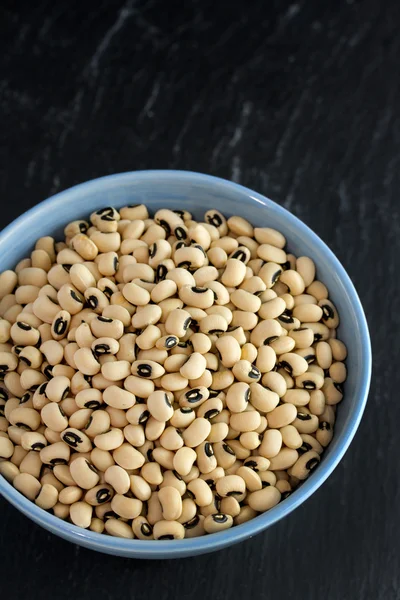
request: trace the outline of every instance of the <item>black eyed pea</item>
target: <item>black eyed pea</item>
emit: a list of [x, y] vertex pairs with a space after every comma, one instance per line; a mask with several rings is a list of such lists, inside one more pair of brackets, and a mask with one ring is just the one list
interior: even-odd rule
[[174, 469], [180, 476], [184, 476], [188, 475], [193, 465], [197, 458], [196, 452], [190, 447], [184, 446], [178, 450], [175, 454], [173, 461], [173, 465]]
[[64, 411], [60, 405], [54, 402], [49, 402], [51, 403], [47, 404], [41, 409], [40, 414], [41, 419], [46, 426], [52, 430], [60, 433], [65, 430], [68, 426], [68, 419]]
[[136, 338], [136, 343], [139, 348], [143, 350], [148, 350], [154, 347], [161, 336], [161, 331], [157, 326], [153, 325], [148, 325], [144, 331]]
[[259, 371], [259, 372], [263, 374], [273, 370], [275, 366], [277, 358], [276, 359], [276, 354], [274, 350], [271, 346], [265, 345], [258, 348], [256, 363], [256, 367]]
[[90, 460], [96, 468], [100, 471], [104, 473], [109, 467], [115, 465], [114, 460], [110, 452], [102, 450], [98, 448], [94, 448], [90, 454]]
[[303, 388], [309, 391], [318, 390], [323, 387], [325, 382], [322, 374], [311, 371], [313, 365], [311, 365], [308, 371], [300, 376], [296, 377], [296, 386], [299, 388]]
[[[57, 465], [53, 468], [53, 472], [51, 475], [57, 480], [53, 482], [49, 481], [49, 482], [56, 486], [60, 493], [64, 486], [74, 486], [75, 482], [72, 477], [70, 473], [69, 466], [67, 465]], [[64, 484], [59, 487], [57, 487], [57, 481], [62, 484]]]
[[216, 490], [218, 494], [221, 498], [229, 496], [237, 497], [245, 493], [246, 489], [246, 485], [244, 480], [240, 476], [236, 475], [228, 475], [223, 477], [216, 482]]
[[294, 307], [292, 313], [294, 317], [298, 319], [302, 322], [312, 322], [316, 323], [316, 322], [320, 321], [323, 316], [323, 312], [320, 306], [313, 304], [301, 304]]
[[123, 518], [129, 519], [133, 519], [139, 516], [142, 510], [143, 505], [141, 500], [134, 498], [130, 498], [123, 495], [117, 494], [112, 497], [111, 503], [111, 507], [114, 512], [119, 516]]
[[179, 290], [179, 297], [186, 305], [204, 309], [208, 308], [212, 306], [214, 302], [214, 294], [211, 288], [205, 287], [200, 287], [196, 286], [182, 286]]
[[331, 329], [336, 329], [339, 325], [339, 317], [336, 308], [332, 302], [326, 298], [319, 301], [318, 305], [322, 311], [322, 315], [321, 319], [326, 326]]
[[90, 530], [100, 534], [104, 532], [105, 526], [104, 522], [101, 519], [97, 518], [91, 518]]
[[45, 394], [48, 399], [53, 402], [59, 402], [67, 397], [69, 393], [70, 389], [70, 381], [67, 377], [63, 376], [58, 376], [52, 378], [47, 384], [45, 390]]
[[324, 412], [326, 404], [325, 403], [325, 396], [322, 390], [314, 390], [310, 392], [310, 401], [308, 407], [311, 413], [318, 416]]
[[71, 282], [74, 286], [80, 293], [84, 293], [88, 288], [96, 288], [96, 280], [94, 276], [88, 267], [81, 263], [76, 263], [71, 266], [69, 273], [70, 278]]
[[282, 328], [278, 321], [271, 319], [267, 319], [257, 324], [255, 328], [252, 331], [250, 337], [250, 342], [258, 348], [264, 345], [269, 344], [279, 338], [282, 334]]
[[255, 382], [250, 384], [249, 388], [250, 392], [250, 396], [249, 394], [251, 404], [259, 411], [265, 413], [269, 413], [275, 408], [276, 408], [279, 402], [279, 395], [264, 385], [264, 386]]
[[322, 390], [325, 396], [326, 404], [331, 405], [335, 405], [341, 401], [343, 397], [342, 389], [341, 384], [334, 382], [332, 378], [326, 377], [323, 385]]
[[295, 340], [288, 335], [283, 335], [274, 341], [270, 343], [270, 347], [274, 350], [275, 354], [279, 356], [283, 354], [291, 352], [295, 347]]
[[0, 343], [4, 344], [8, 342], [10, 338], [11, 324], [7, 321], [4, 319], [0, 319]]
[[184, 526], [191, 521], [196, 518], [197, 506], [195, 502], [190, 498], [186, 498], [182, 500], [182, 509], [180, 517], [177, 519], [179, 523], [183, 524]]
[[262, 489], [262, 482], [259, 474], [255, 470], [245, 466], [240, 466], [236, 473], [236, 476], [239, 476], [245, 483], [246, 488], [249, 492], [253, 492]]
[[207, 533], [214, 533], [228, 529], [233, 526], [233, 519], [231, 515], [224, 514], [220, 513], [210, 514], [204, 518], [204, 528]]
[[147, 519], [143, 516], [139, 516], [132, 520], [132, 528], [135, 538], [146, 540], [153, 539], [153, 527], [148, 523]]
[[272, 429], [279, 429], [284, 426], [293, 423], [297, 416], [297, 411], [294, 405], [289, 403], [285, 403], [275, 408], [267, 414], [268, 425]]
[[167, 450], [173, 450], [173, 451], [177, 450], [183, 446], [183, 441], [180, 430], [179, 430], [172, 426], [168, 426], [163, 432], [160, 437], [160, 443], [163, 448]]
[[[229, 445], [229, 447], [233, 452], [235, 456], [235, 460], [226, 470], [226, 474], [231, 468], [235, 474], [239, 465], [237, 461], [246, 459], [251, 456], [251, 451], [247, 448], [242, 445], [239, 439], [229, 439], [229, 433], [225, 440]], [[233, 430], [232, 430], [237, 438], [238, 433]], [[237, 466], [237, 468], [234, 467]]]
[[[179, 373], [168, 373], [161, 377], [160, 383], [162, 384], [159, 386], [168, 391], [179, 391], [185, 389], [187, 386], [189, 381], [185, 378]], [[196, 379], [190, 381], [196, 383], [200, 378]]]
[[160, 483], [160, 488], [167, 486], [171, 486], [177, 489], [181, 496], [183, 496], [186, 490], [186, 484], [181, 477], [176, 471], [172, 470], [166, 470], [163, 475], [163, 480], [161, 484]]
[[321, 458], [319, 454], [315, 450], [311, 450], [301, 455], [291, 469], [291, 474], [295, 477], [300, 480], [305, 480], [309, 476], [310, 472], [316, 468], [320, 462]]
[[257, 472], [262, 472], [268, 470], [270, 467], [270, 460], [264, 457], [260, 456], [252, 456], [244, 460], [243, 465], [248, 467], [256, 471]]
[[308, 370], [308, 365], [307, 361], [296, 353], [287, 353], [281, 355], [279, 359], [279, 365], [285, 370], [292, 376], [297, 377], [304, 374]]
[[185, 445], [190, 448], [194, 448], [199, 445], [206, 440], [211, 430], [211, 424], [206, 418], [198, 417], [183, 431], [182, 435]]
[[168, 315], [165, 322], [165, 326], [167, 333], [174, 335], [180, 338], [184, 336], [190, 325], [191, 321], [191, 315], [186, 311], [182, 309], [173, 309]]
[[21, 473], [28, 473], [39, 479], [41, 473], [42, 465], [39, 454], [34, 451], [29, 451], [20, 463], [19, 468]]
[[[152, 486], [154, 485], [156, 486], [161, 484], [163, 480], [163, 476], [160, 465], [156, 462], [146, 462], [142, 467], [140, 471], [141, 476], [146, 482]], [[158, 494], [157, 496], [157, 502], [158, 500]]]
[[315, 348], [316, 355], [316, 359], [320, 367], [325, 370], [330, 368], [333, 358], [332, 353], [332, 349], [330, 343], [323, 341], [316, 343], [316, 350]]
[[142, 477], [138, 475], [129, 475], [130, 485], [130, 489], [134, 496], [141, 501], [144, 502], [149, 500], [152, 494], [152, 489], [148, 482]]
[[120, 447], [124, 440], [124, 436], [122, 431], [120, 429], [112, 427], [109, 431], [95, 436], [94, 441], [95, 446], [101, 450], [111, 451], [116, 449]]
[[118, 341], [111, 338], [105, 337], [101, 337], [103, 338], [96, 339], [92, 342], [91, 347], [92, 350], [95, 354], [98, 357], [105, 354], [109, 354], [114, 355], [118, 353], [120, 346]]
[[310, 258], [305, 256], [301, 256], [296, 259], [296, 269], [302, 277], [306, 287], [309, 287], [315, 279], [315, 271], [316, 271], [314, 262]]
[[312, 329], [314, 336], [314, 343], [320, 341], [325, 341], [329, 339], [330, 333], [330, 329], [324, 324], [320, 322], [318, 323], [308, 322], [304, 322], [301, 326]]
[[226, 332], [228, 328], [228, 323], [226, 319], [220, 314], [217, 313], [213, 314], [209, 314], [205, 317], [201, 319], [199, 326], [200, 326], [200, 332], [207, 335], [218, 334]]
[[347, 372], [345, 364], [342, 362], [335, 361], [337, 362], [333, 362], [329, 368], [329, 373], [330, 377], [334, 383], [339, 384], [343, 384], [347, 377]]
[[241, 433], [255, 431], [260, 425], [261, 421], [261, 417], [259, 412], [250, 410], [239, 413], [235, 413], [231, 415], [230, 422], [230, 427], [236, 431]]
[[158, 390], [151, 393], [147, 399], [147, 407], [149, 412], [152, 417], [158, 421], [165, 423], [167, 421], [173, 416], [174, 412], [172, 405], [167, 393], [161, 390]]
[[28, 473], [20, 473], [14, 477], [13, 482], [13, 486], [20, 492], [25, 496], [32, 501], [34, 501], [40, 492], [41, 488], [41, 485], [37, 478]]
[[254, 510], [258, 512], [264, 512], [272, 508], [281, 501], [281, 494], [279, 490], [272, 485], [270, 485], [260, 490], [253, 492], [248, 495], [248, 503], [250, 507]]
[[232, 384], [229, 388], [227, 392], [226, 399], [226, 404], [230, 411], [235, 413], [239, 413], [245, 411], [248, 405], [249, 399], [250, 399], [251, 389], [248, 383], [244, 382], [237, 382]]
[[296, 419], [292, 423], [298, 431], [300, 433], [305, 433], [309, 434], [317, 431], [319, 425], [319, 421], [317, 416], [310, 413], [306, 407], [302, 407], [298, 409]]
[[234, 451], [230, 445], [224, 441], [213, 444], [213, 449], [215, 457], [217, 461], [218, 466], [226, 470], [234, 464], [236, 460], [236, 455]]
[[240, 506], [239, 502], [233, 497], [226, 497], [221, 500], [220, 507], [221, 512], [224, 514], [231, 515], [229, 516], [233, 517], [237, 516], [240, 512], [241, 507]]
[[223, 408], [223, 401], [218, 397], [214, 397], [216, 398], [211, 398], [202, 404], [199, 408], [197, 412], [197, 417], [203, 417], [210, 420], [212, 419], [222, 412]]
[[228, 227], [227, 222], [224, 216], [218, 210], [214, 209], [210, 209], [205, 213], [204, 218], [207, 223], [217, 228], [219, 235], [223, 236], [227, 235], [228, 231]]
[[224, 366], [228, 368], [232, 368], [235, 364], [241, 360], [241, 348], [239, 343], [235, 337], [230, 335], [225, 336], [221, 337], [216, 341], [215, 346], [218, 351], [220, 355], [221, 361]]
[[[199, 386], [203, 386], [207, 388], [210, 388], [213, 384], [213, 376], [210, 371], [206, 369], [206, 370], [203, 375], [199, 378], [195, 380], [191, 380], [190, 382], [190, 386], [194, 387]], [[228, 385], [233, 379], [233, 375], [229, 380]], [[228, 374], [229, 376], [229, 371]], [[225, 386], [226, 388], [226, 383]]]
[[177, 336], [173, 335], [168, 335], [160, 337], [155, 344], [156, 348], [169, 350], [177, 346], [179, 342], [179, 338]]
[[213, 471], [217, 466], [217, 462], [213, 449], [212, 445], [209, 441], [205, 441], [196, 447], [197, 461], [197, 467], [201, 473], [207, 473]]
[[80, 456], [70, 463], [70, 473], [72, 477], [78, 486], [82, 488], [87, 490], [92, 488], [96, 486], [99, 482], [100, 478], [96, 468], [83, 456]]
[[200, 268], [204, 265], [206, 257], [204, 251], [198, 246], [194, 246], [188, 247], [184, 246], [176, 250], [174, 254], [174, 261], [178, 268], [191, 270]]
[[147, 379], [156, 379], [160, 377], [165, 373], [165, 369], [161, 365], [154, 361], [150, 360], [138, 360], [133, 362], [131, 367], [131, 371], [134, 376], [141, 377]]
[[62, 503], [67, 505], [71, 505], [82, 499], [83, 493], [82, 489], [75, 485], [71, 485], [64, 488], [59, 492], [58, 501]]
[[57, 297], [58, 303], [62, 309], [68, 311], [72, 315], [76, 314], [82, 310], [84, 303], [84, 298], [80, 292], [71, 284], [65, 284], [58, 290]]
[[184, 378], [189, 379], [196, 379], [202, 376], [206, 368], [207, 364], [206, 360], [202, 354], [194, 352], [180, 369], [180, 373]]
[[309, 403], [310, 399], [310, 393], [305, 389], [289, 389], [282, 398], [283, 402], [292, 404], [296, 406], [305, 406]]
[[106, 317], [101, 316], [97, 316], [91, 320], [90, 325], [92, 332], [96, 338], [106, 337], [110, 337], [114, 339], [119, 340], [122, 336], [124, 332], [124, 326], [122, 322], [118, 319], [114, 319]]
[[185, 536], [185, 530], [184, 526], [180, 522], [175, 521], [160, 520], [154, 524], [153, 533], [154, 539], [159, 540], [164, 540], [183, 539]]
[[288, 269], [281, 274], [279, 281], [287, 286], [289, 290], [289, 292], [292, 296], [296, 296], [303, 293], [305, 289], [305, 285], [304, 281], [301, 276], [296, 270]]
[[67, 335], [70, 326], [71, 318], [71, 314], [67, 311], [62, 310], [57, 312], [51, 322], [51, 333], [53, 338], [58, 341], [62, 339]]
[[131, 481], [129, 475], [126, 470], [118, 465], [110, 465], [106, 470], [104, 474], [104, 478], [106, 483], [110, 484], [117, 494], [121, 494], [123, 495], [127, 493], [131, 487]]
[[329, 422], [325, 421], [321, 421], [317, 430], [315, 434], [317, 442], [324, 448], [329, 445], [332, 439], [333, 435], [333, 426]]
[[138, 403], [126, 412], [126, 417], [129, 423], [135, 425], [144, 424], [150, 418], [150, 414], [147, 408], [147, 404]]
[[125, 389], [126, 389], [137, 397], [147, 399], [154, 390], [154, 384], [152, 380], [147, 380], [132, 375], [125, 379], [124, 384]]
[[158, 493], [158, 498], [161, 505], [163, 518], [167, 521], [175, 521], [179, 519], [181, 515], [182, 511], [182, 501], [181, 496], [179, 492], [175, 487], [169, 486], [165, 486], [160, 489]]
[[142, 425], [135, 425], [129, 424], [124, 427], [124, 436], [127, 441], [134, 447], [138, 447], [142, 446], [145, 442], [145, 433]]
[[245, 332], [250, 331], [254, 329], [257, 325], [258, 321], [258, 316], [252, 312], [237, 310], [233, 310], [232, 314], [232, 318], [231, 325], [234, 327], [241, 327]]
[[9, 294], [11, 294], [18, 283], [18, 276], [14, 271], [10, 270], [6, 270], [0, 274], [0, 301]]
[[63, 347], [58, 341], [54, 340], [48, 340], [42, 343], [40, 347], [40, 351], [44, 356], [46, 360], [49, 364], [53, 366], [62, 362], [63, 358]]
[[113, 362], [107, 362], [101, 365], [101, 372], [104, 377], [110, 381], [120, 381], [128, 377], [131, 373], [131, 365], [128, 361], [122, 360], [117, 360]]
[[0, 475], [2, 475], [9, 483], [13, 483], [15, 477], [19, 474], [19, 470], [17, 466], [10, 461], [4, 460], [5, 461], [0, 461]]
[[346, 359], [347, 355], [347, 349], [344, 343], [338, 339], [330, 338], [328, 342], [331, 348], [333, 359], [336, 361], [343, 361]]
[[234, 525], [239, 525], [244, 523], [252, 519], [257, 516], [257, 512], [249, 506], [245, 505], [246, 506], [241, 506], [240, 513], [234, 519]]
[[237, 287], [244, 281], [246, 274], [246, 265], [241, 261], [235, 258], [228, 258], [223, 272], [221, 278], [221, 283], [226, 286], [231, 287]]
[[97, 409], [101, 407], [103, 403], [103, 394], [100, 390], [91, 388], [90, 387], [80, 391], [76, 393], [75, 399], [76, 403], [79, 408], [93, 409], [93, 410]]
[[280, 432], [282, 436], [283, 443], [289, 448], [294, 449], [298, 449], [302, 447], [303, 441], [297, 429], [292, 425], [287, 425], [280, 429]]
[[16, 321], [12, 326], [10, 330], [10, 335], [15, 345], [26, 346], [34, 346], [38, 343], [40, 338], [40, 334], [38, 330], [28, 323], [22, 321]]
[[232, 367], [232, 372], [236, 379], [240, 382], [244, 382], [249, 384], [253, 382], [258, 382], [261, 378], [261, 374], [259, 369], [248, 361], [244, 360], [240, 360]]
[[40, 415], [35, 409], [31, 408], [26, 408], [22, 406], [12, 410], [8, 418], [10, 423], [27, 431], [33, 431], [37, 430], [40, 426]]
[[47, 446], [47, 441], [45, 437], [42, 433], [38, 433], [37, 431], [26, 431], [22, 436], [21, 440], [21, 444], [24, 449], [29, 451], [32, 450], [39, 453], [41, 449]]
[[92, 451], [92, 443], [87, 435], [81, 431], [70, 426], [61, 433], [61, 439], [72, 448], [77, 452], [84, 453]]
[[[10, 421], [10, 416], [11, 412], [12, 412], [19, 407], [20, 407], [20, 400], [21, 399], [17, 398], [10, 397], [5, 404], [3, 409], [4, 415], [8, 422]], [[22, 398], [24, 394], [21, 394]]]
[[69, 515], [72, 522], [75, 525], [82, 528], [88, 528], [91, 523], [93, 509], [91, 505], [83, 501], [79, 501], [70, 505], [69, 510]]
[[[180, 428], [184, 428], [190, 425], [191, 422], [196, 418], [196, 414], [194, 410], [190, 407], [181, 407], [175, 410], [174, 413], [170, 419], [170, 423], [173, 427]], [[204, 416], [203, 414], [198, 416]]]
[[11, 458], [14, 452], [14, 446], [11, 440], [5, 437], [0, 437], [0, 459], [6, 459]]
[[314, 333], [312, 329], [302, 327], [299, 329], [290, 331], [289, 336], [294, 340], [296, 349], [302, 349], [309, 348], [313, 344], [314, 340]]
[[[261, 438], [257, 431], [258, 431], [258, 427], [256, 430], [241, 433], [239, 440], [243, 447], [249, 450], [254, 450], [260, 446], [261, 442]], [[261, 423], [261, 416], [260, 421]]]
[[20, 382], [21, 386], [27, 391], [34, 391], [43, 383], [47, 380], [46, 376], [42, 373], [28, 367], [26, 367], [21, 371]]
[[137, 449], [132, 447], [129, 443], [122, 443], [118, 448], [114, 450], [112, 454], [115, 461], [118, 465], [127, 470], [136, 469], [140, 468], [144, 464], [145, 460], [143, 456]]
[[260, 318], [265, 319], [275, 319], [281, 316], [287, 307], [284, 299], [280, 297], [277, 297], [263, 302], [257, 311]]

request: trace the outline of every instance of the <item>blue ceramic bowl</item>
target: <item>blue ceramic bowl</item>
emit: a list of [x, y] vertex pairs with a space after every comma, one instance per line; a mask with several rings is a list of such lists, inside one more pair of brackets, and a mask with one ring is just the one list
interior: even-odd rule
[[28, 500], [0, 476], [0, 493], [29, 518], [53, 533], [65, 539], [91, 549], [118, 556], [153, 559], [192, 556], [217, 550], [253, 536], [269, 527], [291, 512], [313, 494], [329, 476], [342, 458], [355, 434], [365, 407], [370, 382], [371, 364], [370, 340], [366, 319], [358, 296], [349, 277], [335, 256], [316, 234], [289, 212], [265, 197], [249, 189], [222, 179], [196, 173], [176, 171], [144, 171], [112, 175], [81, 184], [54, 196], [31, 209], [13, 222], [0, 235], [0, 271], [14, 267], [19, 260], [29, 255], [37, 238], [46, 235], [61, 236], [65, 225], [72, 220], [85, 217], [94, 210], [107, 205], [118, 207], [128, 204], [145, 203], [152, 211], [162, 207], [187, 209], [200, 219], [206, 210], [216, 207], [226, 215], [241, 215], [254, 224], [276, 228], [286, 236], [290, 251], [297, 255], [311, 256], [317, 265], [318, 276], [327, 286], [340, 314], [341, 322], [339, 332], [348, 349], [348, 377], [345, 387], [345, 398], [339, 408], [334, 437], [317, 470], [290, 496], [271, 510], [246, 523], [223, 532], [192, 539], [173, 541], [145, 541], [120, 539], [84, 530], [51, 515]]

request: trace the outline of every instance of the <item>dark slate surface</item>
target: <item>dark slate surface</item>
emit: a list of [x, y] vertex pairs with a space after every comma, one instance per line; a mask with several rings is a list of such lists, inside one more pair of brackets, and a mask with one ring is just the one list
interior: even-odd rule
[[400, 415], [398, 353], [397, 345], [400, 250], [399, 160], [400, 125], [399, 2], [320, 0], [226, 3], [204, 0], [182, 2], [155, 0], [101, 2], [4, 0], [0, 12], [1, 122], [0, 187], [3, 225], [54, 192], [99, 175], [141, 168], [184, 168], [215, 174], [243, 183], [275, 199], [294, 212], [323, 237], [344, 264], [356, 284], [368, 315], [374, 347], [374, 375], [368, 408], [354, 442], [336, 472], [310, 500], [277, 526], [249, 541], [219, 553], [187, 560], [144, 562], [102, 556], [54, 538], [0, 500], [2, 520], [0, 535], [0, 587], [4, 598], [130, 598], [189, 598], [207, 596], [216, 600], [237, 597], [307, 600], [390, 600], [400, 598], [399, 539], [399, 464], [396, 437]]

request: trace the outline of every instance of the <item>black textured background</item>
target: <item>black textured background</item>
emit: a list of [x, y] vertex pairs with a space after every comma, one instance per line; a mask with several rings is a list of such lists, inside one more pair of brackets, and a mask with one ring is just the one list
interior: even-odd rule
[[335, 473], [309, 501], [276, 526], [253, 539], [219, 553], [186, 560], [145, 562], [103, 556], [70, 544], [48, 534], [0, 499], [0, 589], [4, 599], [36, 599], [52, 596], [61, 599], [158, 598], [273, 598], [277, 600], [390, 600], [400, 598], [400, 514], [398, 424], [400, 416], [398, 359], [400, 236], [400, 138], [399, 3], [395, 1], [320, 0], [223, 2], [216, 0], [144, 0], [121, 2], [3, 0], [0, 6], [0, 178], [1, 226], [53, 193], [90, 178], [115, 172], [145, 168], [184, 168], [215, 174], [247, 185], [283, 204], [310, 225], [330, 246], [348, 270], [360, 294], [370, 323], [374, 353], [374, 376], [367, 410], [353, 444]]

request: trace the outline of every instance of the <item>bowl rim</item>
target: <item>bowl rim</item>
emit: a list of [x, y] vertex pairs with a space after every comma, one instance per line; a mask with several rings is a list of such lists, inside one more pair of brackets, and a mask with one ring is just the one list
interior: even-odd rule
[[313, 245], [332, 265], [346, 290], [359, 326], [363, 349], [362, 363], [361, 368], [363, 372], [361, 388], [355, 407], [344, 425], [341, 443], [329, 456], [325, 457], [317, 471], [295, 492], [282, 502], [268, 511], [245, 523], [215, 534], [180, 540], [167, 541], [127, 539], [108, 536], [80, 528], [46, 512], [22, 495], [2, 477], [0, 477], [0, 493], [19, 510], [45, 528], [69, 540], [97, 550], [123, 556], [132, 556], [144, 558], [175, 557], [211, 552], [251, 537], [277, 522], [289, 514], [310, 497], [324, 482], [340, 462], [348, 448], [357, 430], [366, 405], [370, 383], [372, 358], [371, 345], [367, 321], [359, 298], [351, 279], [338, 259], [321, 238], [297, 217], [282, 206], [267, 197], [239, 184], [214, 176], [191, 171], [160, 169], [131, 171], [108, 175], [83, 182], [51, 196], [28, 210], [14, 220], [0, 232], [0, 245], [2, 245], [20, 229], [24, 228], [32, 216], [40, 216], [50, 209], [57, 209], [67, 198], [72, 201], [87, 191], [104, 189], [117, 183], [136, 183], [161, 178], [175, 182], [208, 184], [221, 191], [229, 189], [239, 192], [282, 216], [310, 240]]

